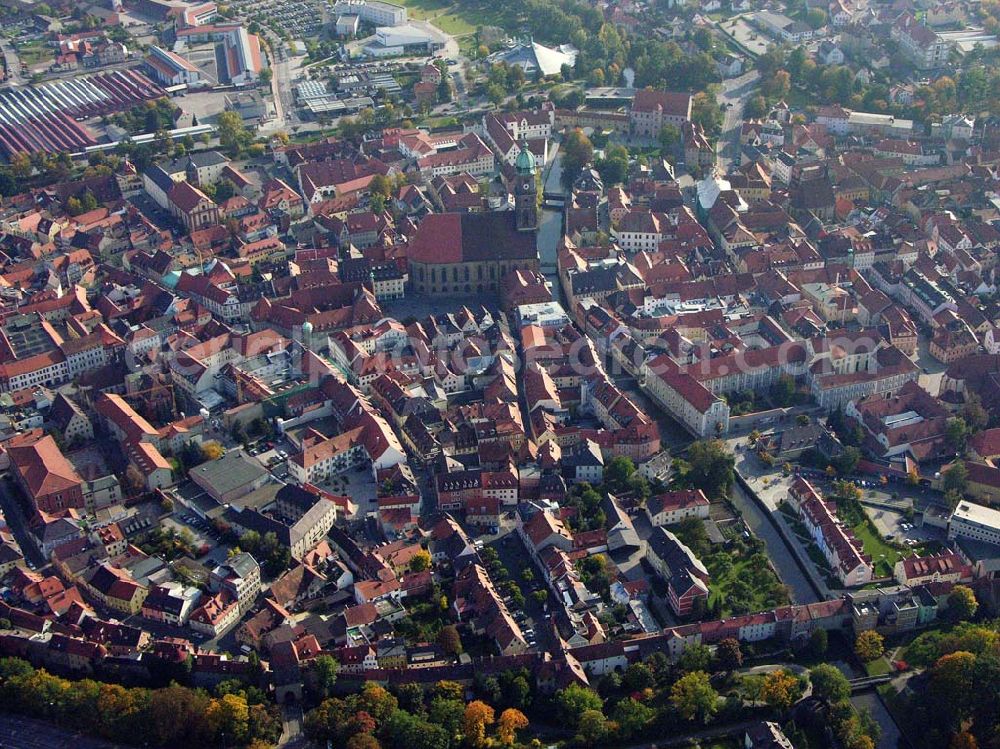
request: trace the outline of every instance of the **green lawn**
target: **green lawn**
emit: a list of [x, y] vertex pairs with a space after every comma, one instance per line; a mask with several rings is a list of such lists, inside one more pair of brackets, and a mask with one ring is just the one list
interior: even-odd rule
[[472, 34], [476, 31], [476, 25], [467, 20], [464, 16], [454, 12], [449, 12], [432, 18], [432, 23], [443, 31], [453, 36], [462, 36]]
[[491, 25], [502, 26], [504, 18], [503, 5], [490, 2], [465, 2], [457, 3], [450, 0], [398, 0], [399, 4], [406, 7], [411, 18], [418, 20], [429, 21], [446, 33], [455, 36], [463, 36], [473, 34], [478, 26]]
[[709, 606], [713, 611], [718, 610], [719, 616], [728, 616], [765, 610], [787, 602], [787, 597], [778, 579], [768, 567], [754, 569], [749, 559], [734, 556], [723, 551], [706, 558], [706, 563], [711, 575], [709, 586]]
[[891, 673], [892, 668], [887, 658], [884, 656], [876, 660], [865, 665], [868, 676], [879, 676]]
[[22, 64], [30, 67], [54, 58], [53, 50], [44, 41], [38, 40], [25, 43], [17, 46], [17, 52]]
[[450, 0], [396, 0], [396, 3], [407, 8], [409, 17], [419, 20], [426, 20], [441, 13], [451, 7], [452, 3]]
[[928, 544], [910, 548], [900, 548], [888, 542], [877, 533], [870, 522], [862, 522], [852, 527], [853, 531], [863, 544], [865, 552], [871, 556], [877, 576], [891, 576], [896, 562], [917, 554], [925, 555], [933, 552], [938, 544]]

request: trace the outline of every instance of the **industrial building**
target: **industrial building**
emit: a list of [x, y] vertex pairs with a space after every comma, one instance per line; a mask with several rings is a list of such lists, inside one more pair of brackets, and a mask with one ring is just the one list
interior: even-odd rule
[[438, 41], [426, 31], [411, 25], [396, 26], [376, 29], [375, 41], [363, 47], [366, 55], [373, 57], [383, 57], [432, 52], [444, 46], [442, 42]]
[[256, 35], [250, 34], [244, 27], [240, 26], [223, 36], [221, 58], [224, 64], [225, 71], [220, 70], [220, 77], [235, 86], [246, 86], [255, 83], [262, 70], [262, 57], [259, 39]]
[[56, 81], [36, 86], [13, 88], [0, 92], [0, 153], [8, 159], [17, 153], [79, 151], [96, 143], [90, 133], [76, 121], [125, 109], [139, 102], [164, 96], [163, 88], [135, 70], [116, 70], [93, 76]]
[[145, 62], [153, 77], [160, 83], [166, 86], [173, 86], [182, 84], [195, 85], [201, 82], [201, 74], [198, 68], [186, 59], [175, 53], [156, 46], [152, 46]]
[[400, 26], [406, 24], [408, 19], [406, 8], [389, 3], [376, 0], [343, 0], [335, 5], [334, 12], [339, 16], [357, 16], [361, 21], [377, 26]]

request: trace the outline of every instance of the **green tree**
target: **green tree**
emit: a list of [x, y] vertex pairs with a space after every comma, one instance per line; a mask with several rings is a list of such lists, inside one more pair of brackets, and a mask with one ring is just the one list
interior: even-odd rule
[[217, 125], [217, 133], [222, 147], [235, 155], [248, 144], [250, 136], [239, 113], [231, 111], [225, 111], [219, 114]]
[[489, 84], [486, 89], [486, 94], [487, 98], [495, 107], [499, 108], [500, 104], [506, 99], [506, 92], [503, 87], [496, 84]]
[[600, 712], [603, 706], [603, 702], [600, 696], [595, 692], [578, 684], [574, 683], [557, 694], [555, 700], [557, 714], [561, 722], [572, 728], [576, 728], [579, 724], [582, 714], [588, 710]]
[[676, 125], [668, 125], [663, 126], [660, 130], [658, 140], [665, 156], [670, 156], [674, 154], [681, 141], [681, 132]]
[[976, 393], [968, 392], [965, 395], [966, 399], [964, 404], [960, 410], [959, 415], [967, 425], [970, 434], [983, 429], [987, 426], [988, 420], [988, 415], [983, 407], [981, 398]]
[[622, 688], [627, 692], [640, 692], [655, 685], [655, 678], [650, 667], [642, 663], [630, 664], [622, 677], [621, 684]]
[[334, 658], [328, 655], [320, 655], [313, 662], [313, 668], [315, 675], [318, 693], [323, 698], [329, 697], [336, 682], [339, 669], [339, 664]]
[[718, 708], [718, 693], [711, 685], [708, 674], [703, 671], [696, 671], [684, 674], [672, 687], [670, 693], [670, 703], [684, 719], [689, 721], [697, 719], [706, 723], [714, 715]]
[[695, 441], [689, 448], [687, 459], [690, 469], [686, 477], [695, 487], [702, 489], [709, 498], [719, 498], [727, 496], [734, 479], [734, 458], [720, 439]]
[[603, 741], [608, 736], [609, 726], [601, 710], [589, 709], [582, 713], [578, 721], [576, 741], [586, 747], [592, 747]]
[[956, 492], [960, 495], [966, 491], [968, 478], [968, 471], [963, 461], [956, 461], [953, 465], [944, 472], [942, 487], [944, 492]]
[[820, 8], [811, 8], [807, 11], [806, 18], [806, 22], [812, 29], [817, 30], [824, 26], [827, 21], [827, 13]]
[[711, 667], [713, 657], [711, 649], [707, 645], [697, 644], [685, 649], [678, 660], [677, 665], [679, 669], [686, 672], [703, 671], [709, 671]]
[[721, 129], [723, 118], [722, 111], [714, 94], [703, 92], [694, 95], [692, 101], [692, 107], [691, 120], [700, 125], [708, 135], [713, 136], [718, 134]]
[[619, 145], [612, 145], [605, 149], [604, 157], [596, 161], [595, 165], [605, 185], [609, 186], [622, 183], [628, 178], [629, 156], [627, 149]]
[[820, 657], [826, 653], [828, 646], [828, 635], [825, 629], [817, 628], [810, 634], [808, 646], [809, 653], [814, 657]]
[[612, 710], [611, 719], [617, 724], [619, 735], [622, 739], [627, 740], [642, 734], [652, 722], [656, 715], [654, 709], [632, 698], [625, 698], [617, 703]]
[[949, 618], [953, 621], [965, 621], [973, 618], [977, 611], [979, 605], [974, 593], [969, 587], [962, 585], [956, 585], [948, 596], [947, 605], [947, 613]]
[[861, 453], [858, 448], [851, 446], [846, 446], [839, 456], [833, 458], [833, 464], [839, 475], [846, 476], [854, 473], [861, 458]]
[[745, 119], [760, 119], [766, 116], [769, 110], [767, 100], [761, 95], [751, 97], [744, 105], [742, 113]]
[[451, 699], [436, 695], [431, 701], [428, 710], [428, 718], [430, 722], [445, 729], [449, 736], [453, 736], [459, 733], [465, 709], [465, 703], [460, 699]]
[[450, 743], [450, 737], [441, 726], [432, 724], [427, 721], [401, 710], [396, 709], [388, 717], [380, 732], [383, 743], [389, 749], [448, 749]]
[[632, 460], [624, 456], [616, 456], [610, 460], [605, 467], [604, 480], [612, 491], [619, 490], [624, 487], [627, 480], [636, 470], [635, 465]]
[[839, 669], [830, 664], [819, 664], [809, 671], [809, 677], [814, 696], [829, 703], [840, 702], [849, 698], [851, 691], [850, 682]]
[[965, 421], [962, 417], [959, 416], [948, 419], [946, 426], [946, 438], [950, 446], [959, 452], [964, 450], [969, 434], [967, 425]]

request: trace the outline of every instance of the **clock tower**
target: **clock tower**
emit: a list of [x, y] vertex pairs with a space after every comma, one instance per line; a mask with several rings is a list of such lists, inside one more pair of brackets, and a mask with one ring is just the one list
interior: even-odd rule
[[516, 216], [516, 226], [519, 231], [533, 231], [537, 230], [538, 220], [537, 193], [535, 178], [535, 158], [528, 148], [526, 141], [522, 140], [520, 152], [515, 160], [516, 174], [514, 189], [514, 200]]

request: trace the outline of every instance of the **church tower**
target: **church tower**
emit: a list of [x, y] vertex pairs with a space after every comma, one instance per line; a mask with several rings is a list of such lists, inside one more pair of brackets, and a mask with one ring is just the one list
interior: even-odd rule
[[519, 231], [536, 231], [538, 224], [537, 192], [535, 178], [535, 158], [528, 148], [526, 141], [522, 140], [520, 152], [515, 160], [516, 176], [514, 190], [514, 198], [516, 218], [516, 226]]

